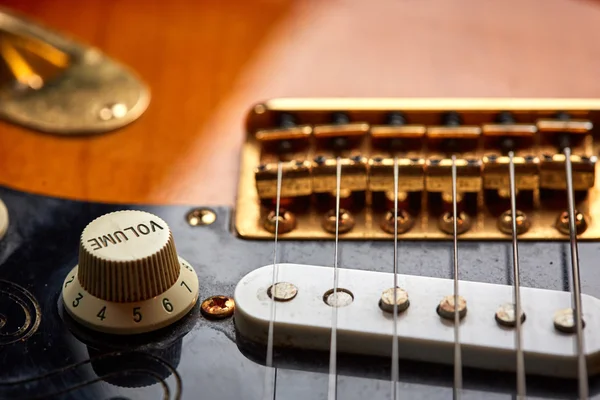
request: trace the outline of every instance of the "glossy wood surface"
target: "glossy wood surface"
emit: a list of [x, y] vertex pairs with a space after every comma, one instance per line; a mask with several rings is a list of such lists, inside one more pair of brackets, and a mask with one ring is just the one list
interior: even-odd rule
[[145, 115], [131, 126], [109, 134], [94, 137], [66, 138], [37, 133], [4, 124], [0, 124], [0, 184], [33, 192], [78, 199], [132, 203], [234, 204], [244, 114], [253, 102], [280, 96], [462, 97], [600, 97], [600, 2], [589, 0], [505, 0], [501, 2], [474, 0], [380, 0], [372, 2], [361, 0], [296, 1], [266, 0], [247, 1], [135, 0], [1, 0], [0, 4], [17, 10], [95, 46], [136, 70], [152, 91], [152, 102]]

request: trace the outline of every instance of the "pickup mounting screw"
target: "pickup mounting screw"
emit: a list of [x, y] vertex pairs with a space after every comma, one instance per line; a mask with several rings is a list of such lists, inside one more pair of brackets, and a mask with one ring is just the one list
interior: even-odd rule
[[[562, 309], [555, 312], [553, 322], [554, 320], [554, 325], [557, 330], [564, 333], [575, 333], [577, 328], [576, 326], [573, 309], [570, 308], [566, 309]], [[585, 327], [585, 323], [582, 318], [582, 327]]]
[[335, 233], [336, 229], [336, 225], [338, 225], [338, 232], [341, 234], [346, 233], [353, 229], [355, 222], [354, 218], [350, 212], [344, 209], [339, 209], [339, 224], [336, 224], [337, 221], [336, 216], [336, 212], [334, 209], [330, 209], [325, 215], [322, 222], [322, 226], [324, 230], [330, 233]]
[[[508, 327], [515, 327], [516, 325], [515, 312], [515, 308], [513, 303], [506, 303], [501, 305], [498, 309], [495, 314], [495, 318], [498, 324]], [[526, 317], [522, 309], [521, 310], [521, 323], [523, 323]]]
[[[512, 215], [511, 210], [507, 210], [501, 214], [498, 220], [498, 229], [503, 233], [508, 234], [512, 234]], [[522, 234], [526, 232], [530, 229], [531, 223], [529, 219], [525, 213], [517, 209], [516, 214], [516, 230], [518, 235]]]
[[[394, 313], [394, 288], [390, 288], [383, 291], [381, 298], [379, 302], [379, 307], [384, 311], [390, 313]], [[404, 311], [408, 308], [410, 304], [407, 292], [399, 287], [395, 287], [396, 295], [397, 312], [400, 313]]]
[[294, 214], [290, 211], [284, 209], [280, 209], [279, 218], [279, 222], [277, 225], [277, 219], [275, 210], [270, 211], [265, 220], [263, 225], [266, 230], [271, 233], [275, 233], [276, 225], [279, 234], [284, 234], [289, 232], [296, 228], [296, 218]]
[[280, 301], [282, 302], [289, 301], [296, 297], [298, 290], [296, 286], [291, 283], [285, 282], [278, 282], [268, 288], [267, 292], [268, 296], [276, 301]]
[[203, 315], [207, 318], [212, 319], [223, 319], [232, 316], [235, 308], [235, 302], [232, 298], [227, 296], [217, 295], [218, 296], [213, 296], [206, 299], [201, 303], [201, 311]]
[[[437, 312], [439, 316], [445, 319], [449, 320], [454, 321], [455, 303], [454, 295], [448, 295], [442, 299], [437, 308]], [[467, 303], [465, 299], [461, 296], [458, 297], [459, 300], [458, 303], [459, 306], [458, 311], [460, 319], [464, 318], [467, 312]]]
[[[561, 233], [565, 235], [570, 235], [569, 218], [568, 211], [564, 211], [558, 216], [556, 223], [556, 229]], [[575, 224], [577, 235], [583, 233], [587, 228], [588, 224], [587, 219], [584, 214], [576, 210], [575, 211]]]

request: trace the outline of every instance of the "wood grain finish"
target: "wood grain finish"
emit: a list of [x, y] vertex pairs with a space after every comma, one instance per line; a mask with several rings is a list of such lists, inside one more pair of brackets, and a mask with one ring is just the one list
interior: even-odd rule
[[146, 114], [134, 124], [111, 134], [84, 138], [65, 138], [36, 133], [5, 124], [0, 125], [0, 183], [19, 189], [63, 197], [127, 203], [234, 204], [244, 114], [253, 102], [280, 96], [463, 97], [600, 97], [599, 2], [582, 0], [506, 0], [502, 2], [484, 2], [476, 0], [386, 0], [292, 1], [264, 0], [257, 1], [55, 0], [35, 1], [5, 0], [1, 3], [102, 49], [109, 55], [132, 67], [150, 85], [153, 100]]

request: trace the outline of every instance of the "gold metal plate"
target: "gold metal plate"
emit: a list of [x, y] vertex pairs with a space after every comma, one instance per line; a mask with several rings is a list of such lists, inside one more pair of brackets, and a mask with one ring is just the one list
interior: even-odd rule
[[150, 99], [149, 90], [133, 73], [92, 47], [85, 46], [4, 9], [0, 9], [0, 102], [0, 118], [36, 130], [58, 134], [93, 134], [117, 129], [134, 121], [146, 110]]
[[[263, 227], [266, 216], [275, 206], [259, 198], [255, 178], [256, 167], [266, 159], [260, 154], [264, 151], [254, 135], [258, 131], [277, 128], [278, 115], [290, 112], [302, 126], [321, 126], [331, 124], [330, 115], [336, 112], [344, 112], [352, 123], [368, 124], [376, 129], [374, 135], [370, 131], [365, 134], [366, 140], [355, 146], [366, 159], [368, 185], [382, 191], [392, 181], [393, 176], [385, 177], [386, 171], [393, 171], [389, 161], [391, 153], [386, 155], [387, 161], [374, 169], [373, 157], [381, 151], [373, 147], [375, 139], [395, 137], [407, 131], [406, 137], [422, 142], [424, 146], [402, 155], [404, 161], [399, 166], [400, 172], [406, 174], [407, 191], [427, 191], [427, 179], [434, 176], [443, 194], [450, 182], [450, 168], [446, 168], [447, 160], [438, 149], [427, 149], [427, 129], [440, 126], [440, 116], [449, 111], [458, 112], [469, 134], [467, 139], [463, 128], [459, 140], [475, 140], [475, 147], [465, 152], [465, 160], [474, 160], [481, 165], [482, 174], [478, 177], [465, 169], [468, 191], [476, 191], [476, 212], [472, 214], [471, 228], [460, 236], [460, 240], [511, 240], [511, 236], [498, 229], [498, 213], [492, 215], [484, 193], [486, 186], [500, 189], [509, 181], [501, 176], [504, 169], [508, 175], [508, 168], [502, 165], [488, 166], [488, 176], [484, 172], [485, 164], [491, 162], [485, 156], [498, 151], [489, 141], [501, 136], [532, 141], [532, 144], [516, 150], [518, 186], [525, 190], [538, 186], [532, 193], [532, 207], [526, 210], [532, 228], [519, 236], [520, 240], [568, 240], [568, 236], [556, 229], [557, 218], [565, 209], [548, 204], [540, 198], [540, 185], [544, 182], [552, 187], [562, 187], [564, 180], [559, 178], [564, 172], [564, 155], [560, 169], [561, 155], [553, 151], [551, 135], [560, 127], [580, 138], [573, 146], [575, 179], [578, 186], [589, 189], [585, 198], [575, 206], [588, 217], [588, 228], [578, 236], [580, 240], [600, 240], [600, 187], [598, 162], [590, 173], [587, 163], [577, 164], [578, 159], [592, 158], [600, 152], [600, 138], [596, 138], [593, 126], [600, 124], [600, 100], [572, 99], [322, 99], [277, 99], [255, 105], [248, 114], [246, 140], [243, 146], [238, 195], [235, 216], [235, 229], [242, 238], [273, 239], [273, 234]], [[340, 236], [340, 240], [393, 240], [393, 235], [380, 228], [387, 210], [373, 209], [371, 192], [367, 190], [365, 207], [353, 213], [355, 225], [352, 230]], [[322, 228], [323, 211], [314, 207], [314, 198], [305, 195], [311, 191], [305, 186], [301, 200], [313, 204], [301, 212], [296, 212], [296, 228], [278, 237], [282, 240], [332, 240], [335, 236]], [[410, 240], [449, 240], [452, 236], [439, 229], [438, 215], [429, 215], [428, 194], [422, 193], [420, 211], [415, 217], [414, 226], [399, 237]], [[385, 129], [385, 116], [394, 111], [401, 111], [407, 118], [406, 129]], [[315, 145], [309, 143], [306, 150], [298, 151], [283, 160], [289, 163], [299, 159], [303, 166], [312, 161], [317, 152]], [[515, 123], [497, 127], [496, 117], [502, 111], [510, 111], [515, 117]], [[552, 121], [558, 112], [567, 112], [573, 119], [571, 124]], [[435, 155], [439, 160], [440, 167], [432, 170], [428, 159]], [[438, 129], [437, 133], [443, 138], [445, 131], [452, 135], [457, 129]], [[540, 172], [534, 177], [527, 177], [532, 168]], [[271, 166], [277, 166], [272, 157], [267, 158]], [[264, 193], [274, 194], [274, 190], [263, 189]], [[414, 126], [419, 126], [419, 135], [415, 135]], [[527, 158], [532, 158], [531, 165], [524, 164]], [[285, 172], [282, 187], [286, 187]], [[542, 129], [536, 129], [539, 120]], [[498, 162], [506, 162], [501, 156]]]

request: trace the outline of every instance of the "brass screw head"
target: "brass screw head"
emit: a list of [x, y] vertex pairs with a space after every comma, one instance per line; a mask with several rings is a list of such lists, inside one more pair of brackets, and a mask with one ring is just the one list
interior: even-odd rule
[[[453, 214], [450, 212], [446, 212], [440, 217], [439, 222], [439, 229], [448, 234], [453, 234]], [[470, 229], [471, 225], [471, 220], [469, 216], [464, 212], [459, 212], [457, 220], [457, 233], [458, 235], [462, 234], [466, 232]]]
[[[508, 211], [503, 212], [498, 219], [497, 225], [499, 230], [503, 233], [507, 234], [512, 235], [512, 214], [511, 210], [506, 210]], [[516, 229], [517, 235], [523, 234], [529, 230], [531, 226], [531, 223], [527, 215], [523, 212], [519, 210], [516, 210]]]
[[233, 298], [227, 296], [217, 295], [218, 296], [213, 296], [206, 299], [201, 303], [201, 311], [203, 315], [207, 318], [212, 319], [222, 319], [227, 318], [233, 315], [235, 307], [235, 303]]
[[[439, 316], [445, 319], [449, 320], [454, 321], [455, 304], [454, 299], [454, 295], [448, 295], [442, 299], [437, 308], [437, 312]], [[461, 296], [459, 296], [458, 307], [459, 305], [458, 311], [460, 319], [464, 318], [467, 312], [467, 304], [465, 299]]]
[[[503, 303], [497, 310], [495, 314], [495, 318], [498, 324], [503, 326], [510, 327], [516, 327], [515, 311], [515, 307], [513, 303]], [[521, 307], [521, 323], [524, 322], [526, 317]]]
[[[350, 212], [344, 209], [339, 209], [339, 219], [338, 230], [339, 234], [347, 233], [355, 227], [355, 222], [354, 218]], [[327, 212], [324, 217], [322, 222], [322, 226], [324, 230], [330, 233], [335, 233], [336, 229], [336, 212], [332, 209]]]
[[186, 219], [191, 226], [203, 226], [210, 225], [216, 221], [216, 215], [214, 211], [206, 208], [199, 208], [191, 210], [186, 216]]
[[[397, 232], [400, 234], [404, 233], [410, 230], [414, 225], [415, 221], [413, 217], [405, 210], [399, 210], [397, 218], [398, 222]], [[381, 223], [381, 229], [388, 233], [394, 234], [395, 228], [395, 221], [394, 210], [387, 212], [384, 218]]]
[[279, 301], [284, 302], [289, 301], [296, 297], [298, 290], [296, 286], [291, 283], [287, 282], [278, 282], [268, 288], [267, 293], [269, 297], [274, 299], [275, 301]]
[[279, 221], [278, 226], [277, 223], [276, 210], [270, 211], [265, 220], [263, 225], [266, 230], [271, 233], [275, 233], [276, 227], [277, 226], [278, 234], [284, 234], [289, 232], [296, 228], [296, 218], [294, 214], [290, 211], [284, 209], [280, 209], [279, 217]]
[[[565, 235], [570, 235], [569, 217], [568, 211], [563, 211], [558, 217], [556, 223], [556, 229], [561, 233]], [[586, 230], [588, 226], [587, 217], [582, 213], [576, 210], [575, 211], [575, 225], [577, 234], [582, 234]]]
[[[553, 319], [555, 329], [561, 332], [566, 333], [575, 333], [577, 329], [576, 324], [573, 308], [569, 308], [567, 309], [562, 309], [555, 312]], [[585, 322], [582, 318], [582, 328], [585, 327]]]
[[[384, 311], [390, 313], [394, 312], [394, 288], [390, 288], [383, 291], [381, 298], [379, 302], [379, 307]], [[397, 312], [400, 313], [404, 311], [408, 308], [410, 304], [407, 291], [398, 287], [395, 289], [396, 293]]]

